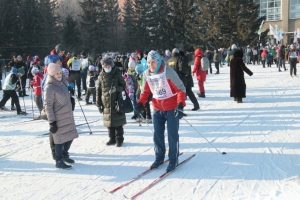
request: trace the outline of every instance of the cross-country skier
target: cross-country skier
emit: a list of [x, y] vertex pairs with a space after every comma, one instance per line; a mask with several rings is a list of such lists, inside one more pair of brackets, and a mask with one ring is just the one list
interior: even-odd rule
[[167, 172], [174, 170], [178, 164], [179, 146], [179, 136], [178, 132], [179, 128], [179, 121], [183, 116], [183, 107], [185, 106], [186, 92], [183, 82], [180, 79], [175, 71], [171, 68], [165, 65], [160, 56], [157, 52], [152, 50], [148, 54], [147, 62], [149, 67], [143, 74], [143, 86], [141, 95], [137, 105], [138, 112], [142, 112], [150, 94], [153, 93], [152, 104], [154, 111], [153, 116], [155, 153], [156, 159], [150, 168], [157, 168], [164, 160], [166, 150], [164, 136], [165, 124], [167, 121], [167, 125], [169, 148], [169, 164], [167, 168]]

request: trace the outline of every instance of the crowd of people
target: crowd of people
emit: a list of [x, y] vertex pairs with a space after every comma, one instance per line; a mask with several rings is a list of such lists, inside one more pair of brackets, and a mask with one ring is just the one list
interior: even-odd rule
[[[287, 58], [290, 63], [290, 73], [296, 75], [296, 66], [299, 52], [293, 45], [289, 46], [288, 55], [284, 46], [279, 46], [275, 55], [272, 49], [266, 47], [240, 48], [234, 44], [226, 50], [224, 48], [204, 51], [200, 48], [195, 49], [192, 57], [177, 49], [167, 50], [161, 54], [154, 50], [142, 52], [138, 51], [130, 53], [114, 54], [108, 52], [103, 55], [99, 54], [94, 62], [84, 51], [80, 52], [67, 53], [64, 45], [58, 44], [44, 60], [43, 66], [38, 56], [30, 57], [24, 62], [21, 56], [13, 57], [12, 61], [8, 63], [11, 69], [3, 84], [3, 97], [0, 103], [0, 110], [9, 110], [4, 106], [11, 97], [11, 110], [16, 110], [18, 115], [27, 115], [21, 108], [19, 98], [29, 96], [26, 92], [26, 83], [29, 78], [29, 87], [33, 89], [35, 103], [40, 113], [36, 120], [43, 119], [48, 120], [50, 128], [50, 145], [53, 158], [56, 162], [56, 167], [62, 169], [69, 169], [75, 161], [69, 157], [69, 150], [73, 141], [78, 135], [72, 111], [75, 107], [75, 98], [80, 102], [84, 94], [86, 105], [95, 105], [103, 116], [103, 125], [107, 127], [109, 140], [106, 144], [121, 147], [124, 141], [124, 125], [127, 123], [125, 113], [118, 112], [115, 107], [119, 93], [126, 91], [132, 102], [134, 115], [130, 118], [138, 122], [153, 123], [154, 129], [155, 160], [150, 168], [156, 168], [163, 162], [166, 151], [164, 137], [165, 123], [167, 123], [170, 162], [166, 171], [173, 171], [178, 163], [179, 145], [179, 119], [188, 115], [184, 113], [185, 102], [188, 96], [193, 105], [192, 111], [200, 110], [200, 105], [192, 89], [194, 85], [193, 76], [196, 76], [198, 87], [197, 97], [206, 98], [204, 84], [207, 74], [212, 74], [212, 63], [215, 63], [216, 74], [220, 74], [220, 68], [227, 62], [230, 67], [230, 95], [237, 103], [243, 103], [242, 98], [246, 98], [246, 85], [244, 77], [244, 72], [251, 76], [254, 74], [247, 68], [245, 64], [257, 63], [261, 62], [265, 68], [265, 62], [272, 54], [272, 62], [276, 62], [279, 72], [282, 65], [286, 71], [285, 62]], [[209, 62], [208, 70], [201, 70], [204, 63], [204, 58], [208, 58]], [[153, 113], [152, 114], [150, 102], [152, 102]]]

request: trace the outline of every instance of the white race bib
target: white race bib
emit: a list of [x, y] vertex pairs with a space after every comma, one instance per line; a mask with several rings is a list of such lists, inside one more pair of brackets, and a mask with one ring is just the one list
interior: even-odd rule
[[147, 76], [147, 82], [153, 95], [153, 98], [160, 100], [167, 99], [177, 94], [173, 94], [166, 77], [166, 66], [164, 69], [164, 72], [160, 74], [149, 76]]

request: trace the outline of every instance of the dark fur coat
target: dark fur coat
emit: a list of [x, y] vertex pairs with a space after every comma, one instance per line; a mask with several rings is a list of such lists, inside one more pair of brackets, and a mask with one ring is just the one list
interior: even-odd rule
[[244, 72], [251, 76], [253, 75], [253, 72], [248, 69], [245, 65], [242, 59], [242, 53], [241, 56], [239, 50], [237, 50], [234, 55], [234, 58], [231, 60], [230, 65], [230, 97], [239, 98], [247, 97], [246, 96], [246, 85], [244, 77]]

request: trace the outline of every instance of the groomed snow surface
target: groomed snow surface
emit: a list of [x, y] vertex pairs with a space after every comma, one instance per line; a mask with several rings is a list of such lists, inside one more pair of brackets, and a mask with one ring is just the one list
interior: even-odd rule
[[[152, 199], [176, 200], [203, 199], [211, 200], [220, 199], [289, 199], [300, 199], [300, 82], [298, 77], [291, 77], [289, 71], [281, 72], [274, 65], [270, 68], [262, 68], [262, 65], [247, 65], [255, 74], [251, 77], [245, 74], [247, 88], [246, 97], [240, 105], [230, 98], [229, 67], [224, 65], [220, 70], [220, 75], [208, 74], [205, 84], [206, 98], [197, 98], [200, 104], [201, 109], [197, 111], [190, 111], [194, 107], [188, 99], [185, 111], [189, 115], [180, 121], [180, 151], [185, 153], [179, 157], [179, 162], [193, 154], [197, 155], [137, 198], [145, 200]], [[79, 138], [74, 140], [70, 150], [70, 157], [76, 161], [71, 170], [56, 170], [54, 161], [51, 156], [48, 136], [41, 136], [50, 129], [47, 121], [25, 122], [32, 119], [31, 102], [31, 96], [24, 97], [27, 111], [31, 114], [24, 117], [20, 116], [0, 119], [1, 134], [0, 132], [0, 199], [124, 199], [123, 194], [130, 196], [134, 194], [165, 172], [167, 164], [163, 165], [129, 185], [112, 194], [107, 193], [103, 189], [110, 190], [131, 179], [149, 168], [154, 160], [153, 135], [153, 125], [133, 123], [132, 113], [126, 114], [128, 123], [124, 128], [125, 136], [124, 145], [120, 148], [104, 145], [108, 140], [107, 130], [103, 125], [102, 116], [94, 105], [85, 106], [85, 101], [80, 101], [88, 122], [99, 121], [89, 124], [93, 134], [88, 134], [89, 130], [87, 125], [78, 126]], [[74, 113], [76, 124], [86, 123], [77, 101]], [[0, 112], [0, 117], [11, 115], [15, 115], [15, 112]], [[39, 113], [34, 104], [35, 117]], [[23, 98], [20, 98], [21, 107], [24, 107]], [[5, 106], [10, 109], [10, 100]], [[195, 94], [198, 87], [193, 87]], [[213, 74], [216, 71], [213, 64]], [[228, 153], [223, 156], [221, 152]]]

